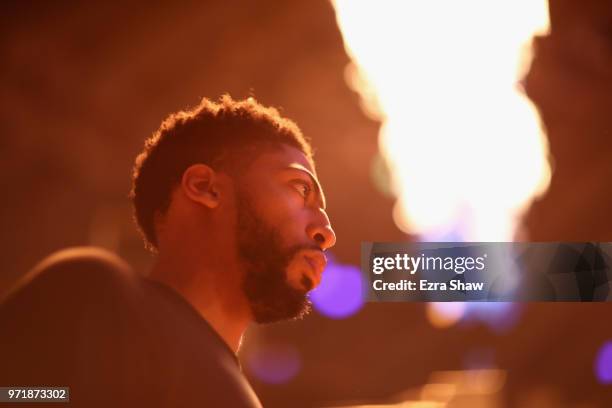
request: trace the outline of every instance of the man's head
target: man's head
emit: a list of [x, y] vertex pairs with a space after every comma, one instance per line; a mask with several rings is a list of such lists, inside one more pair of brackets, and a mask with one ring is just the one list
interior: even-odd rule
[[[134, 171], [132, 193], [136, 219], [148, 245], [160, 253], [191, 254], [207, 263], [218, 261], [218, 265], [225, 265], [228, 275], [235, 269], [240, 270], [240, 285], [256, 322], [266, 322], [299, 316], [309, 308], [306, 293], [319, 283], [324, 262], [323, 251], [334, 244], [335, 238], [325, 211], [325, 200], [315, 172], [310, 146], [294, 123], [281, 117], [276, 110], [262, 106], [251, 98], [238, 102], [225, 95], [217, 104], [205, 99], [195, 109], [171, 115], [145, 144], [145, 149], [137, 158]], [[211, 279], [211, 283], [220, 277], [200, 277], [186, 277], [191, 280]], [[231, 281], [232, 276], [222, 277]]]

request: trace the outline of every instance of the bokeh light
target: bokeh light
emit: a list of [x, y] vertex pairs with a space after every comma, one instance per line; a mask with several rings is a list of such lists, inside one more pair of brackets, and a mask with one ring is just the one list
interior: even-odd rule
[[336, 263], [333, 258], [329, 257], [329, 262], [322, 276], [322, 280], [319, 286], [311, 292], [310, 298], [316, 311], [327, 317], [337, 319], [345, 318], [355, 314], [363, 307], [365, 299], [364, 288], [364, 280], [359, 268], [351, 265], [344, 265]]
[[298, 374], [301, 368], [301, 359], [298, 350], [293, 346], [286, 344], [273, 344], [268, 345], [262, 345], [251, 351], [245, 357], [247, 368], [256, 378], [263, 382], [270, 384], [282, 384], [288, 382]]
[[[352, 66], [346, 70], [349, 85], [361, 95], [362, 106], [368, 115], [380, 121], [379, 146], [390, 173], [391, 190], [397, 199], [393, 213], [394, 222], [403, 231], [440, 242], [444, 236], [457, 234], [465, 241], [505, 241], [513, 239], [519, 221], [533, 199], [548, 189], [551, 168], [547, 162], [547, 143], [541, 131], [537, 110], [521, 89], [520, 80], [532, 61], [530, 43], [534, 35], [548, 30], [548, 9], [546, 0], [520, 0], [509, 2], [482, 0], [455, 1], [451, 0], [405, 0], [380, 2], [368, 0], [333, 0], [337, 19]], [[375, 174], [378, 187], [387, 191], [386, 176]]]
[[600, 383], [605, 384], [612, 384], [612, 341], [608, 341], [603, 344], [598, 353], [596, 358], [595, 365], [595, 373], [597, 378]]
[[466, 304], [465, 314], [462, 321], [467, 323], [474, 322], [478, 322], [483, 323], [489, 327], [492, 331], [498, 334], [502, 334], [506, 333], [514, 327], [519, 320], [521, 309], [520, 305], [512, 302], [471, 302]]
[[440, 328], [447, 328], [457, 323], [464, 315], [466, 308], [466, 303], [462, 302], [431, 302], [426, 304], [426, 317], [433, 327]]
[[428, 320], [433, 327], [440, 328], [447, 328], [459, 323], [466, 324], [483, 323], [493, 331], [498, 334], [502, 334], [506, 333], [514, 327], [518, 321], [520, 316], [520, 305], [509, 302], [431, 302], [426, 305], [426, 315]]

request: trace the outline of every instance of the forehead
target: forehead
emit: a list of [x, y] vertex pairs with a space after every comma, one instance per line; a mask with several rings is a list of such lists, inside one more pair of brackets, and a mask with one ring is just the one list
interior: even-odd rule
[[275, 172], [293, 168], [299, 170], [305, 170], [316, 177], [316, 174], [313, 163], [309, 160], [305, 154], [296, 148], [286, 145], [281, 145], [279, 148], [271, 150], [267, 150], [260, 154], [252, 163], [250, 167], [250, 172], [262, 173], [271, 172]]

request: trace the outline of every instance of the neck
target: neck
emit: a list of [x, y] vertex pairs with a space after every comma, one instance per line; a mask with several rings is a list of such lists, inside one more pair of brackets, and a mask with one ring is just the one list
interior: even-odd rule
[[194, 308], [212, 327], [232, 350], [237, 353], [245, 330], [252, 320], [249, 306], [242, 292], [241, 283], [241, 274], [239, 268], [228, 268], [227, 264], [211, 261], [200, 256], [193, 258], [180, 253], [175, 256], [170, 256], [161, 252], [152, 270], [150, 277], [172, 288], [185, 298]]

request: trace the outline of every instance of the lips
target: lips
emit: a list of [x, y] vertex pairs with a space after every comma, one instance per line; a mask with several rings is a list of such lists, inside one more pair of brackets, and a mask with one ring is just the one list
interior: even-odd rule
[[327, 260], [325, 256], [321, 251], [315, 250], [311, 250], [304, 254], [305, 259], [312, 269], [318, 284], [320, 281], [323, 272], [327, 264]]

